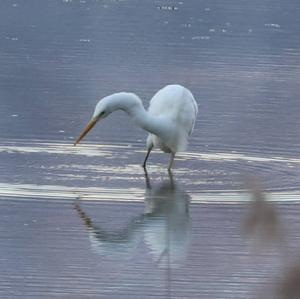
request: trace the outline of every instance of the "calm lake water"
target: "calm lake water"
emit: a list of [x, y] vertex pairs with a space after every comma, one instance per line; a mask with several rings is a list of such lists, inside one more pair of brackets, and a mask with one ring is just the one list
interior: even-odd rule
[[[289, 264], [298, 264], [300, 220], [300, 102], [299, 98], [300, 64], [300, 2], [295, 0], [214, 1], [182, 0], [157, 1], [111, 0], [1, 0], [0, 5], [0, 298], [271, 298], [272, 294], [279, 293], [278, 298], [289, 298], [285, 289], [287, 273], [298, 273], [289, 270]], [[73, 142], [88, 121], [98, 100], [106, 95], [120, 91], [131, 91], [139, 95], [146, 107], [154, 93], [163, 86], [172, 83], [182, 84], [192, 91], [198, 103], [199, 115], [187, 152], [178, 154], [171, 177], [167, 172], [168, 155], [156, 151], [150, 158], [147, 176], [140, 166], [146, 153], [145, 148], [146, 133], [140, 129], [123, 113], [117, 112], [97, 126], [77, 148], [73, 147]], [[253, 191], [247, 191], [254, 184]], [[248, 182], [253, 179], [259, 183]]]

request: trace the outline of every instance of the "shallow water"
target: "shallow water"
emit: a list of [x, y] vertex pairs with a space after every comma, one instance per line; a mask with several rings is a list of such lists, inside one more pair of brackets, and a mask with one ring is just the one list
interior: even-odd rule
[[[213, 1], [117, 1], [101, 0], [5, 1], [0, 2], [0, 223], [0, 269], [0, 298], [151, 298], [248, 298], [267, 297], [275, 291], [290, 263], [296, 263], [299, 244], [300, 154], [299, 47], [299, 4], [297, 0]], [[140, 166], [145, 154], [145, 132], [135, 126], [125, 114], [115, 113], [96, 127], [77, 148], [72, 144], [88, 120], [98, 99], [115, 91], [131, 91], [140, 95], [146, 107], [153, 94], [169, 82], [183, 84], [191, 90], [198, 102], [199, 114], [187, 152], [178, 154], [172, 178], [166, 171], [168, 156], [156, 151], [150, 157], [147, 177]], [[249, 178], [255, 178], [264, 195], [257, 196], [255, 188], [249, 193]]]

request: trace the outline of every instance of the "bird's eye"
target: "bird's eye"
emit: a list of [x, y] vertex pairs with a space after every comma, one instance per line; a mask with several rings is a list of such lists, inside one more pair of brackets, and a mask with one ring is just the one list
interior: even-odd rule
[[106, 112], [104, 111], [102, 111], [99, 116], [101, 116], [105, 115]]

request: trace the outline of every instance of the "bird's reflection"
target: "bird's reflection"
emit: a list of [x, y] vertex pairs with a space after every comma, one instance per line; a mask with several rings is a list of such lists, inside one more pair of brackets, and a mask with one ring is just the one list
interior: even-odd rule
[[151, 184], [148, 174], [145, 171], [145, 176], [146, 186], [144, 202], [144, 213], [132, 218], [126, 226], [119, 230], [112, 232], [108, 232], [104, 230], [99, 226], [95, 225], [93, 221], [80, 205], [80, 202], [75, 203], [75, 208], [87, 229], [92, 248], [99, 254], [113, 256], [120, 260], [120, 258], [131, 258], [136, 252], [142, 241], [146, 245], [154, 261], [158, 267], [176, 268], [182, 265], [185, 259], [189, 241], [190, 224], [189, 215], [189, 206], [190, 196], [185, 192], [179, 189], [174, 181], [172, 174], [169, 173], [168, 181], [163, 183], [156, 187]]
[[143, 230], [145, 243], [151, 251], [156, 262], [160, 266], [169, 266], [173, 267], [180, 266], [185, 259], [189, 241], [190, 224], [189, 213], [189, 206], [190, 196], [185, 192], [179, 189], [175, 183], [171, 172], [169, 172], [169, 182], [164, 183], [157, 188], [152, 188], [147, 173], [145, 173], [146, 182], [145, 211], [144, 209], [145, 222]]
[[243, 231], [246, 236], [251, 236], [256, 240], [259, 247], [265, 247], [266, 245], [270, 245], [275, 241], [281, 240], [280, 226], [279, 222], [279, 218], [277, 214], [276, 207], [273, 203], [267, 201], [264, 193], [262, 188], [259, 183], [253, 179], [249, 179], [248, 182], [249, 189], [252, 196], [252, 200], [249, 206], [248, 211], [247, 217], [243, 223]]

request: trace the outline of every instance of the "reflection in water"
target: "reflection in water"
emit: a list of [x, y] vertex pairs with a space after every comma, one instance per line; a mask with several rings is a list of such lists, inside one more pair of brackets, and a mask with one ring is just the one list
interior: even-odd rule
[[281, 239], [280, 226], [279, 219], [277, 213], [275, 204], [267, 201], [264, 193], [258, 181], [252, 178], [249, 178], [247, 184], [250, 190], [249, 190], [252, 197], [252, 201], [248, 209], [248, 214], [243, 224], [243, 230], [244, 234], [253, 238], [257, 242], [259, 246], [271, 245], [272, 241], [277, 241]]
[[157, 188], [152, 188], [147, 173], [146, 173], [146, 184], [145, 209], [144, 214], [146, 218], [144, 229], [144, 238], [146, 243], [153, 254], [156, 263], [160, 266], [168, 266], [175, 267], [180, 266], [185, 259], [189, 242], [190, 225], [189, 212], [189, 206], [190, 196], [185, 192], [181, 190], [176, 186], [171, 173], [169, 173], [169, 182], [163, 184]]
[[300, 266], [299, 262], [292, 266], [291, 266], [285, 274], [283, 279], [279, 285], [280, 286], [277, 288], [278, 296], [274, 298], [279, 299], [296, 299], [300, 298]]
[[189, 242], [190, 223], [189, 218], [189, 206], [190, 196], [176, 186], [171, 173], [169, 173], [169, 181], [163, 183], [156, 188], [152, 188], [148, 174], [145, 172], [146, 181], [145, 204], [144, 213], [133, 218], [129, 222], [124, 228], [113, 232], [108, 232], [100, 227], [99, 225], [95, 225], [93, 221], [80, 205], [80, 202], [75, 203], [75, 208], [87, 228], [92, 248], [101, 255], [106, 255], [117, 258], [115, 260], [122, 260], [131, 258], [136, 251], [139, 244], [143, 241], [149, 250], [156, 265], [163, 268], [176, 268], [183, 264], [185, 259]]

